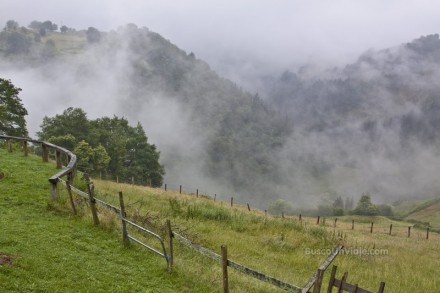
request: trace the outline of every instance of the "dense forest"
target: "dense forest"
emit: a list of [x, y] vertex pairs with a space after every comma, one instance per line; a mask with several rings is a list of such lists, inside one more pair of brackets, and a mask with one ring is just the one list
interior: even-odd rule
[[[110, 158], [109, 165], [116, 170], [125, 163], [111, 150], [109, 124], [119, 128], [116, 137], [125, 143], [125, 159], [131, 148], [130, 144], [139, 139], [150, 153], [161, 154], [159, 167], [163, 165], [166, 172], [164, 180], [170, 183], [201, 187], [211, 192], [237, 194], [243, 200], [251, 199], [264, 205], [278, 198], [299, 205], [313, 206], [322, 201], [330, 203], [341, 196], [358, 198], [366, 191], [381, 202], [403, 196], [431, 196], [440, 186], [433, 175], [438, 169], [440, 158], [438, 144], [440, 123], [439, 84], [440, 41], [438, 35], [426, 36], [394, 48], [364, 53], [355, 63], [311, 77], [298, 72], [286, 71], [279, 76], [265, 77], [260, 93], [248, 93], [232, 82], [221, 77], [193, 53], [186, 53], [154, 31], [131, 24], [109, 32], [102, 32], [92, 27], [82, 31], [59, 26], [49, 21], [34, 21], [25, 28], [14, 21], [9, 21], [0, 35], [0, 65], [6, 74], [19, 77], [20, 85], [25, 90], [46, 93], [39, 96], [39, 103], [58, 105], [58, 111], [47, 113], [28, 108], [31, 116], [44, 118], [38, 133], [40, 138], [65, 143], [73, 142], [70, 147], [75, 149], [82, 140], [93, 150], [103, 145]], [[86, 123], [81, 129], [82, 133], [74, 133], [78, 128], [51, 133], [49, 125], [73, 111], [81, 111], [96, 117], [116, 116], [109, 118], [83, 119]], [[150, 162], [144, 161], [123, 176], [132, 176]], [[101, 169], [88, 160], [88, 168]], [[162, 180], [155, 180], [157, 187]]]

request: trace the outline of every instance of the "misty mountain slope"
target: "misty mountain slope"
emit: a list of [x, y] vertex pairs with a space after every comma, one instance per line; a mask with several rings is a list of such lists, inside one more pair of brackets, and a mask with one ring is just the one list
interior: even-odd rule
[[[84, 31], [52, 32], [38, 38], [35, 32], [22, 28], [0, 32], [1, 67], [3, 74], [23, 89], [23, 101], [30, 114], [28, 125], [40, 125], [44, 115], [52, 116], [60, 113], [69, 106], [82, 108], [93, 118], [113, 115], [124, 116], [132, 123], [141, 122], [149, 139], [161, 152], [161, 163], [165, 165], [166, 174], [165, 181], [169, 186], [195, 188], [227, 197], [233, 195], [240, 200], [264, 207], [277, 198], [287, 199], [295, 205], [313, 206], [323, 201], [332, 201], [336, 196], [357, 197], [364, 192], [370, 192], [376, 201], [388, 201], [403, 197], [431, 197], [437, 195], [440, 185], [435, 175], [440, 171], [439, 129], [440, 124], [439, 83], [440, 43], [438, 35], [430, 35], [391, 49], [368, 51], [359, 57], [358, 61], [343, 68], [330, 71], [323, 77], [308, 77], [287, 71], [278, 78], [265, 78], [264, 99], [244, 91], [230, 81], [219, 76], [192, 53], [188, 54], [157, 33], [131, 24], [106, 33], [91, 29]], [[10, 41], [9, 35], [21, 36]]]
[[[432, 175], [439, 172], [440, 154], [439, 142], [440, 136], [440, 41], [438, 35], [429, 35], [397, 47], [376, 52], [369, 51], [360, 56], [356, 63], [348, 65], [341, 70], [333, 71], [330, 78], [307, 78], [295, 73], [286, 72], [277, 79], [266, 84], [267, 88], [266, 93], [268, 103], [292, 118], [297, 130], [291, 138], [292, 142], [285, 146], [287, 152], [294, 154], [292, 161], [297, 161], [306, 155], [320, 159], [315, 165], [319, 170], [318, 175], [325, 178], [333, 178], [339, 167], [351, 167], [357, 178], [355, 182], [332, 181], [331, 185], [334, 190], [345, 194], [367, 189], [378, 197], [385, 198], [432, 196], [438, 194], [440, 187], [437, 179]], [[295, 140], [301, 140], [303, 145], [312, 147], [299, 152]], [[298, 135], [301, 131], [306, 135]]]
[[[200, 188], [210, 192], [234, 194], [238, 192], [243, 196], [252, 196], [255, 201], [266, 197], [272, 183], [282, 176], [277, 165], [277, 155], [292, 130], [292, 125], [288, 120], [263, 102], [258, 96], [243, 91], [230, 81], [221, 78], [204, 62], [197, 59], [193, 53], [188, 54], [158, 34], [134, 25], [128, 25], [115, 31], [100, 34], [99, 40], [83, 42], [78, 39], [81, 34], [86, 38], [88, 32], [51, 33], [33, 40], [26, 50], [8, 53], [4, 52], [1, 64], [7, 74], [23, 88], [28, 98], [23, 99], [32, 117], [58, 114], [69, 106], [82, 108], [93, 117], [113, 114], [125, 116], [132, 122], [141, 121], [150, 140], [158, 146], [166, 172], [165, 182], [174, 185], [182, 184], [187, 187]], [[57, 50], [50, 58], [39, 56], [36, 48], [50, 40]], [[22, 34], [29, 41], [34, 32], [23, 28], [10, 33]], [[33, 61], [26, 66], [17, 59]], [[48, 112], [47, 107], [43, 109], [42, 104], [53, 105]], [[2, 34], [0, 38], [0, 43], [7, 43]], [[70, 35], [72, 48], [68, 49]], [[34, 124], [42, 124], [37, 118]]]

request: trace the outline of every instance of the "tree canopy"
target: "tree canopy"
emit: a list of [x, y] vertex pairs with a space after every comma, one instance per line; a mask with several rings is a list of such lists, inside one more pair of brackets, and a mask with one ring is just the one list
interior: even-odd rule
[[28, 134], [26, 126], [26, 122], [25, 117], [28, 113], [22, 103], [21, 99], [19, 98], [20, 88], [14, 86], [10, 80], [0, 78], [0, 134], [4, 134], [14, 136], [27, 136]]
[[134, 127], [130, 126], [127, 120], [116, 116], [112, 118], [104, 117], [93, 120], [89, 120], [86, 113], [81, 108], [68, 108], [61, 114], [50, 117], [44, 117], [40, 132], [36, 133], [40, 139], [49, 141], [66, 148], [72, 149], [78, 157], [78, 165], [81, 170], [94, 174], [99, 173], [113, 177], [117, 176], [122, 180], [130, 181], [133, 176], [137, 183], [150, 184], [156, 187], [161, 186], [163, 182], [164, 168], [159, 162], [160, 154], [155, 145], [150, 144], [143, 128], [139, 123]]

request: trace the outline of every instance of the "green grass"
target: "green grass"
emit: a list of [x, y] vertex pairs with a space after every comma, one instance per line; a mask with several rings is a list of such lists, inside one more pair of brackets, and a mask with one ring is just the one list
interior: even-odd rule
[[[433, 232], [426, 241], [424, 230], [413, 229], [411, 238], [406, 237], [407, 222], [400, 222], [381, 217], [340, 217], [336, 230], [332, 225], [332, 219], [327, 219], [327, 226], [316, 226], [316, 219], [303, 217], [303, 222], [299, 223], [298, 218], [265, 216], [261, 211], [249, 211], [243, 206], [230, 207], [229, 203], [163, 190], [95, 180], [97, 197], [118, 206], [118, 192], [122, 191], [129, 216], [139, 223], [165, 236], [165, 220], [170, 219], [174, 231], [218, 253], [221, 245], [227, 245], [229, 257], [242, 264], [292, 284], [303, 286], [328, 255], [322, 254], [307, 254], [305, 250], [329, 249], [341, 241], [347, 248], [359, 248], [384, 249], [387, 254], [371, 255], [346, 254], [338, 256], [334, 263], [339, 266], [338, 277], [348, 270], [348, 282], [358, 283], [360, 287], [375, 291], [382, 280], [386, 282], [386, 292], [440, 292], [438, 269], [440, 265], [440, 236]], [[40, 158], [24, 158], [19, 154], [9, 154], [0, 149], [0, 168], [7, 176], [0, 181], [2, 218], [1, 228], [8, 232], [0, 234], [0, 253], [15, 256], [13, 265], [0, 268], [0, 281], [10, 291], [19, 291], [19, 286], [27, 291], [97, 291], [144, 292], [147, 287], [153, 292], [221, 292], [221, 271], [219, 263], [202, 256], [175, 241], [175, 266], [172, 274], [167, 274], [164, 260], [133, 244], [127, 250], [121, 246], [119, 218], [101, 207], [98, 214], [102, 224], [97, 228], [93, 227], [88, 205], [79, 198], [74, 199], [81, 215], [72, 217], [64, 189], [60, 188], [60, 199], [55, 203], [50, 203], [48, 178], [56, 171], [51, 164], [43, 164]], [[229, 269], [231, 292], [284, 292], [274, 287]], [[130, 233], [159, 248], [157, 243], [141, 236], [131, 229]], [[374, 234], [368, 233], [372, 219], [375, 223]], [[325, 273], [324, 290], [326, 289], [330, 270]], [[390, 222], [394, 227], [392, 236], [387, 235]], [[351, 219], [356, 221], [356, 230], [351, 230]], [[34, 178], [28, 182], [22, 178]]]
[[25, 158], [19, 153], [10, 154], [0, 149], [0, 168], [5, 175], [0, 181], [0, 254], [12, 257], [13, 265], [3, 264], [0, 268], [1, 292], [210, 292], [212, 287], [199, 281], [197, 276], [186, 274], [184, 270], [178, 268], [170, 275], [166, 270], [165, 260], [137, 247], [123, 248], [118, 232], [92, 226], [88, 218], [74, 217], [60, 205], [50, 203], [48, 178], [57, 171], [51, 163], [42, 163], [41, 159], [33, 156]]

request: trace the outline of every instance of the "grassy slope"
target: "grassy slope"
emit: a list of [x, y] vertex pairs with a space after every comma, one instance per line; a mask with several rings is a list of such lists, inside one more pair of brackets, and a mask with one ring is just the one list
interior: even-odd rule
[[[375, 234], [369, 234], [369, 218], [356, 218], [357, 225], [355, 231], [351, 231], [351, 218], [340, 218], [336, 231], [331, 227], [317, 227], [315, 219], [304, 219], [305, 224], [300, 225], [296, 219], [265, 218], [259, 211], [249, 212], [240, 206], [232, 208], [226, 203], [213, 203], [212, 199], [197, 198], [193, 195], [183, 195], [173, 192], [95, 180], [98, 197], [117, 205], [117, 191], [123, 190], [129, 214], [133, 215], [138, 222], [163, 234], [164, 219], [171, 219], [174, 230], [196, 242], [218, 252], [222, 244], [228, 245], [229, 256], [236, 261], [293, 284], [303, 285], [327, 255], [306, 255], [305, 249], [331, 248], [336, 242], [331, 234], [346, 233], [343, 241], [346, 247], [387, 249], [389, 255], [339, 255], [335, 262], [339, 267], [339, 277], [344, 270], [349, 272], [348, 280], [370, 290], [376, 290], [380, 281], [386, 281], [386, 292], [440, 292], [438, 273], [440, 265], [440, 236], [433, 233], [427, 242], [423, 231], [413, 231], [411, 239], [406, 238], [406, 223], [393, 222], [395, 229], [392, 236], [387, 235], [390, 220], [383, 218], [375, 218]], [[26, 233], [15, 233], [11, 236], [0, 235], [0, 252], [18, 256], [13, 267], [0, 268], [0, 278], [7, 276], [7, 289], [24, 282], [29, 288], [35, 283], [38, 288], [58, 288], [62, 282], [69, 292], [78, 285], [84, 290], [105, 291], [107, 281], [114, 287], [118, 280], [111, 277], [111, 271], [127, 270], [126, 275], [148, 276], [148, 281], [141, 286], [133, 277], [123, 282], [123, 287], [140, 286], [163, 292], [195, 287], [190, 291], [209, 292], [219, 292], [221, 287], [221, 271], [217, 263], [197, 254], [177, 243], [175, 249], [175, 272], [171, 275], [166, 274], [164, 260], [134, 246], [130, 249], [121, 249], [119, 232], [110, 232], [119, 229], [119, 221], [116, 217], [100, 209], [101, 228], [92, 228], [89, 212], [81, 201], [77, 200], [78, 207], [83, 207], [84, 218], [70, 216], [68, 206], [61, 201], [55, 207], [47, 208], [48, 196], [47, 176], [53, 174], [51, 167], [32, 191], [41, 190], [36, 203], [28, 202], [26, 197], [9, 194], [0, 207], [20, 211], [26, 208], [14, 225], [2, 225], [11, 232], [19, 230], [19, 225], [29, 226], [25, 219], [32, 214], [32, 223], [43, 221], [34, 229], [37, 236]], [[236, 272], [230, 270], [230, 286], [232, 292], [283, 292]], [[46, 244], [31, 250], [32, 245], [20, 247], [28, 242], [15, 239], [31, 239], [36, 238]], [[29, 169], [41, 169], [40, 159], [36, 159], [31, 168], [27, 159], [21, 165]], [[21, 178], [10, 182], [12, 188], [25, 190]], [[88, 279], [97, 279], [100, 287], [90, 289]], [[71, 280], [79, 280], [79, 284], [68, 283], [66, 274], [74, 274]], [[21, 269], [30, 258], [35, 264], [25, 270]], [[39, 225], [51, 227], [56, 224], [62, 227], [40, 230]], [[88, 257], [92, 257], [86, 270], [81, 268]], [[129, 262], [115, 257], [119, 254], [127, 255]], [[41, 281], [41, 275], [55, 276], [47, 281]], [[7, 179], [0, 181], [3, 196], [4, 180], [13, 180], [9, 174]], [[9, 219], [13, 219], [18, 214], [7, 212]], [[18, 161], [21, 155], [14, 155], [13, 162]], [[103, 257], [102, 247], [110, 254]], [[327, 218], [327, 225], [331, 226], [332, 220]], [[138, 291], [139, 287], [132, 287], [130, 291]], [[75, 272], [71, 268], [78, 268], [82, 273]], [[4, 154], [0, 152], [2, 166]], [[327, 283], [329, 270], [324, 277]], [[26, 203], [17, 206], [16, 201]], [[61, 250], [54, 256], [52, 251]], [[136, 268], [130, 271], [131, 263]], [[102, 257], [94, 256], [98, 251]], [[41, 273], [39, 266], [45, 267]]]
[[395, 215], [400, 218], [404, 219], [408, 221], [416, 221], [425, 223], [429, 223], [432, 228], [440, 232], [440, 197], [435, 198], [419, 200], [408, 200], [397, 202], [394, 206]]
[[[337, 230], [332, 227], [332, 219], [327, 219], [327, 233], [316, 229], [316, 219], [304, 218], [306, 228], [299, 226], [297, 219], [272, 219], [263, 224], [260, 219], [265, 217], [257, 212], [250, 213], [244, 208], [230, 208], [228, 203], [219, 203], [213, 204], [212, 199], [197, 199], [193, 196], [181, 195], [175, 192], [118, 184], [97, 180], [96, 183], [101, 197], [105, 197], [116, 204], [116, 194], [119, 189], [123, 189], [128, 201], [133, 203], [132, 210], [140, 215], [140, 219], [171, 219], [176, 229], [185, 230], [187, 234], [205, 246], [215, 250], [222, 244], [227, 244], [231, 257], [240, 262], [295, 284], [303, 284], [325, 256], [321, 255], [305, 256], [305, 248], [331, 248], [332, 237], [327, 234], [346, 234], [343, 241], [347, 248], [372, 248], [385, 249], [388, 255], [339, 255], [335, 262], [340, 268], [339, 277], [343, 271], [349, 271], [349, 280], [357, 283], [362, 287], [376, 291], [380, 281], [386, 281], [387, 292], [438, 292], [440, 288], [440, 281], [437, 277], [440, 264], [440, 236], [433, 232], [427, 242], [425, 231], [413, 229], [411, 238], [407, 238], [407, 227], [412, 224], [388, 219], [384, 217], [355, 217], [356, 225], [355, 231], [351, 230], [351, 216], [339, 219]], [[390, 223], [394, 223], [392, 236], [387, 235]], [[375, 221], [374, 233], [370, 234], [370, 222]], [[183, 266], [188, 265], [183, 261], [177, 264]], [[190, 217], [196, 211], [194, 219]], [[224, 219], [218, 221], [215, 217]], [[326, 275], [327, 283], [329, 271]], [[199, 277], [205, 278], [204, 274]]]
[[57, 171], [52, 164], [42, 164], [41, 159], [31, 156], [25, 159], [20, 153], [9, 154], [0, 149], [0, 169], [7, 175], [0, 182], [0, 255], [13, 256], [13, 266], [5, 265], [0, 267], [1, 292], [177, 292], [209, 292], [211, 288], [198, 280], [197, 275], [190, 275], [181, 270], [169, 275], [166, 271], [165, 261], [135, 247], [131, 249], [124, 249], [121, 244], [119, 233], [93, 227], [88, 219], [70, 216], [66, 211], [49, 203], [49, 184], [46, 179]]

